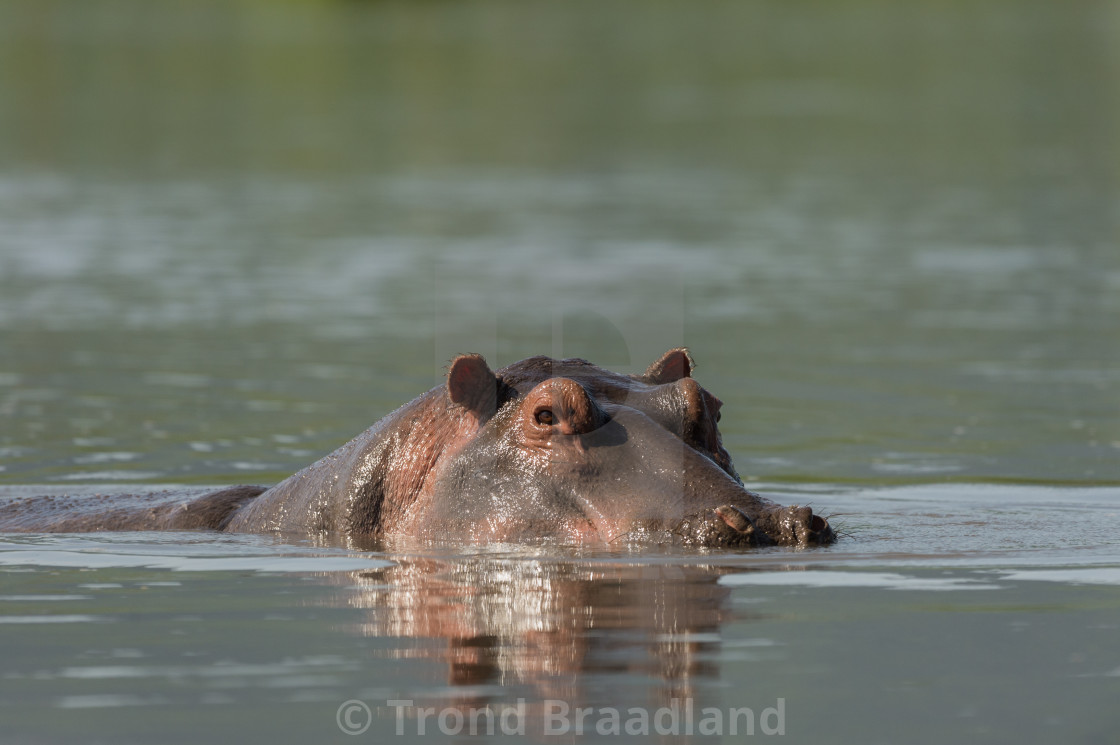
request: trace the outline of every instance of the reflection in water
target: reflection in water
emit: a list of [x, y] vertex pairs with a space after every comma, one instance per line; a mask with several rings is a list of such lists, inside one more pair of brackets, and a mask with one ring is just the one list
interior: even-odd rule
[[[671, 707], [673, 698], [702, 706], [695, 683], [718, 675], [719, 628], [729, 613], [727, 605], [729, 590], [716, 583], [725, 570], [704, 566], [565, 560], [559, 558], [463, 556], [442, 558], [393, 558], [400, 563], [390, 568], [350, 573], [353, 584], [336, 597], [340, 602], [368, 611], [352, 630], [366, 636], [403, 638], [409, 640], [388, 654], [400, 658], [421, 657], [447, 665], [447, 687], [422, 705], [474, 707], [511, 705], [523, 697], [532, 713], [546, 700], [560, 700], [572, 706], [600, 706], [603, 700], [618, 700], [620, 686], [639, 685], [643, 692], [635, 695], [634, 706]], [[425, 693], [405, 692], [407, 698], [425, 699]]]

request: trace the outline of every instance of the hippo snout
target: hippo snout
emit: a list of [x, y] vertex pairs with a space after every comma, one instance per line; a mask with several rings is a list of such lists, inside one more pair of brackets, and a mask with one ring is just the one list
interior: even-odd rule
[[755, 526], [779, 545], [803, 546], [828, 544], [835, 540], [835, 535], [826, 519], [814, 514], [810, 507], [793, 505], [789, 507], [780, 507], [760, 513], [755, 519]]
[[774, 545], [797, 546], [826, 545], [835, 541], [835, 535], [826, 519], [813, 513], [809, 506], [776, 507], [756, 512], [753, 516], [744, 509], [728, 504], [685, 517], [673, 531], [688, 545], [731, 548]]

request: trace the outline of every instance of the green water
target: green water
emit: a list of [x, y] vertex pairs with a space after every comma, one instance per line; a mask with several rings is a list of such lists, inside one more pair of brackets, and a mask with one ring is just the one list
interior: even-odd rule
[[[697, 378], [725, 402], [721, 427], [739, 473], [780, 502], [810, 501], [849, 534], [830, 550], [710, 556], [652, 551], [594, 557], [546, 547], [500, 547], [480, 554], [388, 545], [378, 556], [223, 535], [5, 536], [0, 549], [0, 739], [29, 743], [403, 741], [417, 737], [415, 717], [395, 736], [393, 697], [426, 706], [515, 705], [522, 696], [539, 727], [542, 701], [658, 708], [675, 697], [718, 709], [785, 705], [785, 739], [797, 742], [1116, 742], [1120, 648], [1115, 643], [1120, 519], [1120, 10], [1111, 2], [495, 2], [77, 2], [0, 3], [0, 496], [126, 490], [157, 484], [275, 483], [439, 381], [454, 353], [480, 351], [496, 367], [532, 354], [581, 356], [618, 371], [639, 371], [669, 347], [688, 345], [698, 362]], [[349, 698], [370, 705], [376, 721], [360, 738], [340, 733], [335, 712]]]

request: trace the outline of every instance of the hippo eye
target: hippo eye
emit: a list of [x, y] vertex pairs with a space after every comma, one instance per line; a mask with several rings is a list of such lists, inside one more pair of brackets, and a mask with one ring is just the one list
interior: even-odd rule
[[543, 409], [535, 413], [535, 419], [537, 423], [545, 425], [552, 425], [554, 422], [554, 416], [552, 411], [547, 409]]

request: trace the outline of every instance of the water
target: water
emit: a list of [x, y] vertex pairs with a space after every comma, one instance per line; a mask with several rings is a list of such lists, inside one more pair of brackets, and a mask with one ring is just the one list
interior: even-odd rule
[[[0, 497], [279, 481], [438, 382], [452, 354], [478, 350], [496, 367], [532, 354], [577, 355], [619, 371], [639, 371], [666, 349], [686, 343], [699, 362], [698, 379], [724, 400], [724, 442], [750, 486], [783, 503], [810, 502], [847, 533], [830, 549], [729, 554], [636, 549], [610, 555], [539, 544], [466, 549], [392, 544], [377, 552], [202, 534], [7, 535], [0, 542], [0, 739], [14, 742], [413, 741], [421, 717], [405, 709], [400, 737], [391, 699], [436, 709], [427, 732], [487, 703], [497, 712], [525, 700], [526, 735], [482, 740], [572, 741], [543, 732], [548, 705], [649, 710], [691, 700], [695, 712], [751, 707], [758, 738], [767, 724], [794, 742], [1117, 742], [1120, 464], [1120, 85], [1120, 17], [1112, 3], [768, 3], [498, 2], [13, 2], [0, 6]], [[339, 711], [352, 698], [370, 707], [373, 723], [359, 738], [340, 731], [364, 710]], [[591, 712], [583, 739], [609, 741]]]
[[[640, 732], [642, 711], [674, 741], [685, 737], [689, 709], [697, 735], [703, 719], [729, 737], [732, 710], [752, 709], [736, 720], [741, 736], [750, 718], [759, 738], [779, 731], [794, 741], [938, 742], [949, 736], [984, 742], [1037, 741], [1107, 742], [1116, 739], [1112, 704], [1120, 690], [1120, 562], [1115, 561], [1119, 489], [933, 485], [830, 490], [829, 496], [857, 513], [840, 521], [853, 535], [829, 549], [685, 553], [645, 548], [611, 553], [535, 545], [502, 545], [461, 549], [391, 544], [378, 553], [279, 543], [268, 537], [180, 533], [7, 537], [0, 546], [5, 671], [0, 683], [7, 731], [20, 742], [348, 741], [347, 726], [373, 742], [411, 741], [420, 735], [468, 732], [473, 712], [491, 710], [495, 724], [474, 720], [497, 741], [570, 741], [583, 707], [586, 741], [613, 741], [609, 708]], [[1058, 519], [1032, 525], [1058, 501], [1064, 506]], [[785, 499], [814, 497], [813, 491], [785, 489]], [[422, 726], [417, 707], [433, 710]]]

